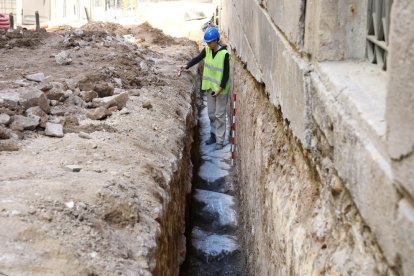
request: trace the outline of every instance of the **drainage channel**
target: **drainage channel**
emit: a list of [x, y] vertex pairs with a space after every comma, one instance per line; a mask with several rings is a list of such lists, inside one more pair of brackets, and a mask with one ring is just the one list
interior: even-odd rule
[[187, 257], [182, 267], [180, 275], [243, 275], [242, 270], [241, 243], [238, 237], [238, 217], [237, 204], [234, 191], [234, 182], [231, 173], [231, 165], [230, 143], [221, 150], [215, 150], [215, 145], [206, 145], [205, 142], [211, 134], [205, 98], [199, 106], [199, 136], [195, 140], [198, 153], [194, 153], [195, 170], [187, 223]]

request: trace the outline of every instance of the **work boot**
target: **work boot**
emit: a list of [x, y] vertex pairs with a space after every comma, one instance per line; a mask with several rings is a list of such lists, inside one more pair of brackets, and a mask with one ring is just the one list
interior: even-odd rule
[[218, 142], [215, 146], [215, 150], [219, 150], [223, 149], [223, 144], [219, 143]]
[[214, 133], [211, 133], [211, 135], [209, 139], [205, 142], [207, 144], [205, 145], [210, 145], [216, 143], [216, 137]]

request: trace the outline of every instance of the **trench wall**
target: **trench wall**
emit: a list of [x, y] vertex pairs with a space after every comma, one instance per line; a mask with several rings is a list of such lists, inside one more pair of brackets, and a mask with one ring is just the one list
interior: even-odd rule
[[368, 1], [314, 1], [310, 0], [278, 1], [231, 0], [221, 2], [221, 28], [233, 50], [232, 68], [234, 88], [238, 94], [237, 119], [237, 161], [244, 222], [248, 252], [248, 268], [252, 275], [308, 275], [320, 273], [375, 275], [392, 274], [413, 275], [414, 267], [411, 258], [414, 252], [413, 228], [414, 224], [413, 185], [412, 176], [413, 124], [408, 111], [414, 106], [411, 90], [414, 54], [410, 47], [413, 35], [403, 31], [413, 25], [414, 3], [407, 0], [394, 1], [392, 8], [388, 63], [386, 72], [365, 59], [367, 12]]

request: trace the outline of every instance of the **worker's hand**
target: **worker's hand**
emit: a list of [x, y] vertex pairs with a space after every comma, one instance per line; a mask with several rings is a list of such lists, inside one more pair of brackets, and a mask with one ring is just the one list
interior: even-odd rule
[[177, 75], [180, 76], [181, 76], [182, 71], [186, 70], [185, 67], [187, 66], [178, 66], [178, 71]]
[[223, 90], [221, 87], [217, 89], [216, 89], [213, 94], [212, 96], [215, 97], [219, 96]]

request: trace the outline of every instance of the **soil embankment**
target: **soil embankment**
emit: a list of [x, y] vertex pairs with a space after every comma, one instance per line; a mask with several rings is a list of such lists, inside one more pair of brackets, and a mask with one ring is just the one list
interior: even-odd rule
[[[190, 191], [191, 172], [190, 151], [192, 140], [192, 128], [195, 122], [193, 93], [196, 88], [195, 76], [187, 74], [177, 80], [175, 68], [197, 52], [196, 46], [187, 40], [173, 39], [146, 24], [125, 28], [119, 25], [94, 23], [76, 30], [66, 27], [50, 32], [36, 33], [22, 30], [0, 34], [0, 134], [0, 217], [0, 274], [9, 275], [26, 274], [37, 275], [103, 275], [107, 274], [140, 275], [157, 274], [162, 267], [164, 275], [176, 274], [185, 256], [184, 215], [186, 193]], [[34, 93], [36, 98], [28, 97]]]

